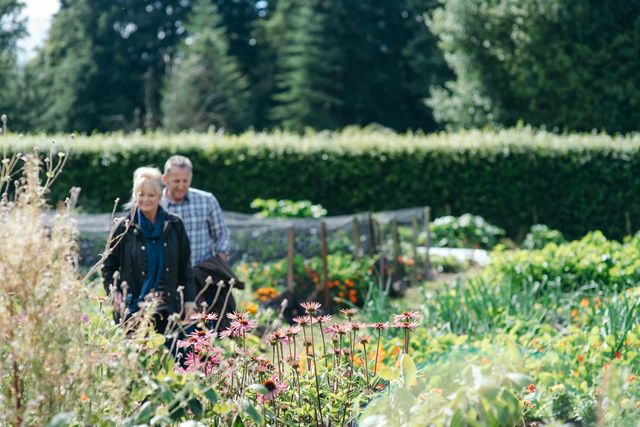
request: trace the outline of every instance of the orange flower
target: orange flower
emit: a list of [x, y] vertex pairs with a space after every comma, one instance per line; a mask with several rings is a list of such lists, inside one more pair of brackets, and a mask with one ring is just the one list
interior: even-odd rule
[[244, 301], [240, 303], [240, 307], [245, 311], [251, 314], [255, 315], [258, 311], [258, 305], [252, 302]]
[[341, 298], [345, 298], [345, 293], [341, 291], [338, 293], [339, 298], [340, 297]]
[[596, 309], [601, 305], [601, 301], [600, 297], [595, 297], [594, 302], [594, 306]]
[[480, 363], [483, 365], [486, 365], [490, 363], [489, 359], [485, 356], [481, 359]]
[[634, 375], [629, 375], [627, 379], [628, 382], [630, 383], [636, 380], [636, 376]]
[[583, 298], [580, 303], [581, 306], [584, 307], [588, 307], [589, 305], [589, 300], [587, 298]]
[[534, 393], [536, 390], [535, 384], [531, 383], [533, 384], [529, 384], [528, 389], [528, 390], [530, 393]]
[[620, 351], [616, 351], [614, 355], [615, 359], [619, 359], [618, 360], [622, 359], [622, 353]]
[[584, 356], [581, 354], [580, 353], [577, 357], [577, 359], [578, 363], [582, 363], [584, 359]]
[[577, 309], [573, 309], [571, 312], [571, 316], [574, 318], [576, 318], [578, 316], [578, 312]]
[[88, 396], [86, 394], [82, 393], [80, 397], [80, 398], [83, 402], [88, 400]]
[[434, 387], [433, 389], [432, 387], [432, 392], [438, 394], [442, 395], [443, 394], [443, 390], [440, 388]]
[[355, 287], [355, 285], [354, 281], [350, 279], [346, 279], [345, 282], [345, 283], [347, 286], [347, 287], [351, 288]]

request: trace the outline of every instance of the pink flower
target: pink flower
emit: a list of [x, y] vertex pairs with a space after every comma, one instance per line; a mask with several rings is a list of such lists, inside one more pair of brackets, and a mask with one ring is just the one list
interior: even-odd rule
[[421, 318], [421, 314], [417, 311], [406, 311], [402, 313], [397, 315], [394, 315], [394, 323], [401, 322], [417, 321]]
[[310, 325], [314, 323], [314, 319], [310, 316], [306, 315], [307, 316], [301, 316], [293, 318], [293, 321], [299, 325], [302, 326]]
[[318, 316], [316, 319], [319, 324], [320, 322], [320, 324], [329, 322], [332, 318], [332, 316], [330, 315], [321, 315], [323, 316]]
[[226, 315], [229, 319], [233, 321], [236, 320], [249, 320], [248, 313], [244, 312], [235, 312], [231, 313], [227, 313], [227, 315]]
[[351, 319], [358, 311], [358, 309], [356, 308], [351, 308], [347, 309], [342, 309], [339, 311], [349, 319]]
[[419, 322], [399, 321], [394, 321], [394, 326], [401, 329], [410, 330], [414, 330], [419, 326]]
[[236, 338], [240, 337], [253, 330], [257, 325], [257, 320], [250, 320], [246, 318], [237, 318], [237, 320], [232, 321], [229, 327], [223, 331], [220, 335], [222, 337], [229, 337]]
[[213, 313], [197, 312], [198, 313], [193, 313], [190, 317], [191, 320], [199, 320], [210, 321], [214, 321], [218, 319], [218, 315], [217, 313]]
[[298, 325], [297, 325], [290, 327], [286, 328], [282, 331], [284, 335], [290, 338], [293, 337], [301, 332], [302, 332], [302, 327]]
[[264, 381], [263, 385], [267, 391], [266, 393], [258, 395], [258, 403], [264, 404], [274, 399], [277, 395], [281, 393], [287, 389], [287, 385], [283, 382], [279, 381], [275, 375], [270, 378]]
[[300, 304], [307, 314], [313, 314], [317, 312], [320, 308], [321, 304], [317, 302], [304, 302]]
[[389, 322], [377, 322], [370, 324], [370, 326], [377, 330], [381, 330], [388, 329], [390, 325]]
[[323, 331], [326, 333], [330, 333], [336, 335], [340, 335], [344, 336], [345, 335], [349, 332], [351, 331], [351, 326], [348, 324], [334, 324], [329, 326]]

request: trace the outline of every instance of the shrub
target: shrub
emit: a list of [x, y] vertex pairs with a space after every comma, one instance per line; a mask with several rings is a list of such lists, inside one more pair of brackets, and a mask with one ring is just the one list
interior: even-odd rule
[[255, 215], [262, 217], [276, 217], [299, 218], [321, 218], [327, 215], [327, 211], [321, 205], [315, 204], [307, 200], [296, 201], [284, 199], [286, 200], [267, 199], [257, 198], [251, 202], [251, 207], [260, 211]]
[[525, 238], [522, 245], [524, 249], [541, 249], [549, 243], [561, 244], [566, 242], [561, 232], [557, 230], [552, 229], [545, 225], [541, 224], [536, 224], [531, 227], [530, 231]]
[[[87, 211], [110, 212], [115, 198], [127, 200], [133, 170], [144, 164], [163, 165], [169, 156], [178, 152], [190, 157], [195, 165], [193, 186], [214, 192], [224, 209], [246, 212], [255, 197], [314, 201], [323, 205], [332, 215], [370, 210], [374, 211], [430, 205], [433, 217], [471, 212], [504, 229], [514, 239], [522, 239], [532, 224], [543, 223], [559, 230], [569, 239], [577, 238], [594, 229], [602, 230], [609, 238], [620, 238], [639, 226], [640, 204], [633, 202], [640, 191], [640, 180], [636, 171], [640, 168], [640, 136], [615, 137], [579, 134], [561, 136], [525, 128], [493, 132], [469, 131], [425, 136], [419, 135], [347, 130], [337, 133], [309, 134], [303, 137], [282, 133], [248, 133], [238, 136], [216, 134], [112, 134], [75, 138], [67, 169], [52, 194], [56, 200], [66, 196], [62, 189], [81, 184], [80, 205]], [[41, 142], [43, 136], [29, 137], [11, 135], [7, 138], [13, 151], [25, 151]]]
[[475, 216], [467, 213], [459, 217], [447, 216], [437, 218], [430, 226], [432, 245], [440, 247], [449, 247], [476, 248], [491, 249], [497, 244], [499, 239], [505, 234], [504, 230], [489, 223], [479, 216]]

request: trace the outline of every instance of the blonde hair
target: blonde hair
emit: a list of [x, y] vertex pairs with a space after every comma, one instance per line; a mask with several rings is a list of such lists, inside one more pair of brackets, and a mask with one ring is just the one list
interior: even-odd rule
[[161, 195], [163, 186], [162, 181], [162, 174], [158, 168], [152, 167], [141, 167], [136, 169], [133, 175], [133, 184], [131, 198], [129, 202], [124, 206], [127, 208], [133, 208], [137, 206], [137, 195], [142, 190], [147, 190], [156, 194]]

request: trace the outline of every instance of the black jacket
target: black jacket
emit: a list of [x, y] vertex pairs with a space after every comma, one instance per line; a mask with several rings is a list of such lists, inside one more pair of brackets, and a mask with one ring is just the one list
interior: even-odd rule
[[[195, 300], [195, 291], [194, 278], [190, 262], [190, 246], [184, 225], [178, 216], [165, 211], [166, 217], [163, 234], [164, 248], [164, 271], [157, 290], [161, 293], [163, 302], [160, 309], [169, 313], [175, 313], [181, 310], [178, 286], [183, 286], [184, 302], [190, 302]], [[103, 264], [102, 271], [105, 289], [108, 294], [113, 281], [114, 272], [119, 271], [118, 290], [122, 291], [121, 285], [123, 281], [127, 282], [128, 290], [133, 300], [137, 299], [141, 291], [147, 266], [145, 248], [139, 226], [136, 221], [136, 215], [130, 215], [131, 225], [127, 228], [125, 219], [119, 221], [113, 234], [110, 253]]]

